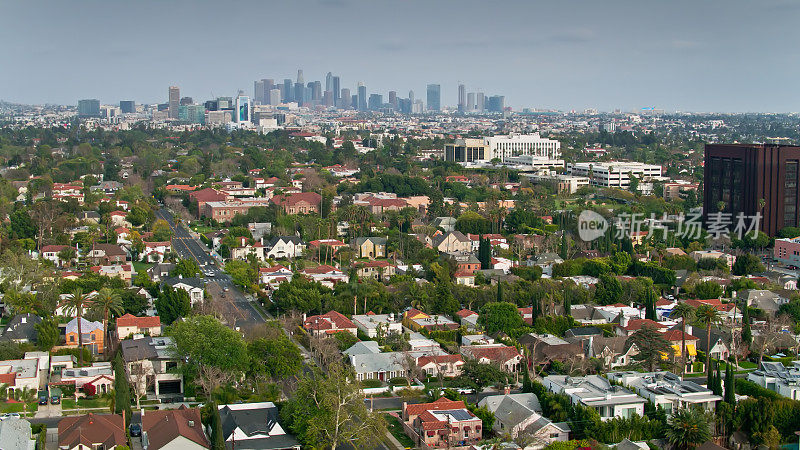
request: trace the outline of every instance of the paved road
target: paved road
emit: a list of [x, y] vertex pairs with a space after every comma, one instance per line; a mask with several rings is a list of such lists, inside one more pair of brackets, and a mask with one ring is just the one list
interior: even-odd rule
[[217, 261], [209, 254], [210, 250], [182, 224], [176, 224], [172, 214], [167, 210], [163, 208], [155, 212], [157, 218], [165, 220], [169, 225], [173, 233], [172, 245], [174, 250], [180, 258], [194, 260], [200, 267], [204, 274], [205, 281], [210, 288], [211, 294], [218, 298], [228, 301], [233, 310], [234, 328], [245, 328], [264, 323], [267, 318], [255, 308], [248, 298], [233, 282], [230, 276], [217, 266]]

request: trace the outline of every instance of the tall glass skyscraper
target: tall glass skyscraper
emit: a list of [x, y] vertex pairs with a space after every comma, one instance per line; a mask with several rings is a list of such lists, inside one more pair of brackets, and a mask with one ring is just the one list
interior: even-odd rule
[[367, 111], [367, 100], [368, 102], [367, 90], [363, 83], [359, 83], [357, 96], [358, 100], [358, 110], [363, 111]]
[[179, 111], [178, 109], [180, 105], [180, 91], [179, 87], [175, 86], [170, 86], [169, 89], [168, 113], [168, 117], [172, 119], [179, 119]]
[[430, 111], [441, 111], [441, 86], [438, 84], [427, 84], [427, 109]]

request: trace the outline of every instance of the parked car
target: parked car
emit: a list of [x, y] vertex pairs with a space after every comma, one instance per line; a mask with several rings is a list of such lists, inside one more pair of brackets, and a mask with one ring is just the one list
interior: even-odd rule
[[39, 390], [38, 393], [38, 404], [41, 405], [47, 405], [48, 403], [48, 394], [46, 390]]
[[137, 423], [131, 423], [129, 428], [130, 436], [133, 437], [137, 437], [141, 436], [142, 430], [141, 425]]
[[61, 389], [57, 388], [52, 388], [50, 394], [50, 403], [53, 404], [60, 404], [62, 395], [62, 393]]

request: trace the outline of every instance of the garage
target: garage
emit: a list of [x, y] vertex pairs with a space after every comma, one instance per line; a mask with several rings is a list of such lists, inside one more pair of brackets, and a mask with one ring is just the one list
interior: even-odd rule
[[158, 382], [158, 389], [159, 395], [163, 396], [166, 395], [181, 394], [181, 380], [165, 380]]

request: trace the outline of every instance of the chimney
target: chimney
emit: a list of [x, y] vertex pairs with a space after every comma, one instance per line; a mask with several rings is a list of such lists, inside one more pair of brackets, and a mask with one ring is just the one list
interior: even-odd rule
[[188, 426], [190, 427], [194, 427], [195, 423], [193, 420], [189, 420], [188, 422]]
[[183, 277], [182, 273], [181, 275], [180, 273], [178, 276], [179, 279], [182, 279]]
[[621, 327], [625, 327], [628, 326], [629, 319], [627, 315], [623, 314], [622, 315], [620, 325]]
[[693, 326], [689, 324], [688, 323], [685, 327], [686, 333], [690, 335], [693, 335]]

